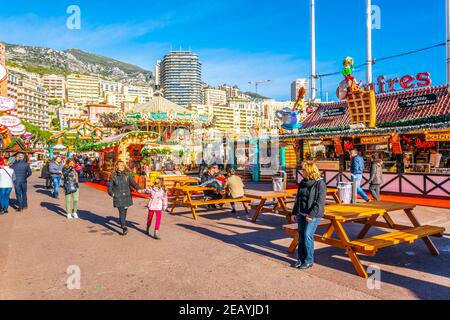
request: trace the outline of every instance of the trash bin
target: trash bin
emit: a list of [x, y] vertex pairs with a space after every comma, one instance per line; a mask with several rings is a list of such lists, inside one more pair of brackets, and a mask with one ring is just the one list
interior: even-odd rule
[[273, 179], [272, 177], [273, 183], [273, 191], [282, 191], [284, 187], [284, 183], [283, 178], [278, 177], [274, 177]]
[[350, 182], [342, 182], [338, 183], [338, 192], [339, 200], [340, 198], [342, 204], [351, 204], [352, 202], [352, 183]]

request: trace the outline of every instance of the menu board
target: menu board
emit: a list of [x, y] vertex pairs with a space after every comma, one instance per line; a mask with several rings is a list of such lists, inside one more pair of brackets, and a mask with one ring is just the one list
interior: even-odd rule
[[438, 102], [438, 98], [436, 94], [425, 94], [427, 95], [415, 96], [416, 97], [400, 98], [398, 101], [399, 107], [402, 108], [416, 107], [419, 106], [435, 104]]
[[328, 108], [321, 110], [320, 109], [320, 113], [321, 117], [328, 117], [341, 116], [345, 114], [345, 108], [343, 107], [331, 107], [333, 108]]

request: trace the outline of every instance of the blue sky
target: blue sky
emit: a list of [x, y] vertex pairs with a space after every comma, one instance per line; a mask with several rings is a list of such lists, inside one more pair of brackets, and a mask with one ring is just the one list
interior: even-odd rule
[[[275, 1], [231, 0], [102, 1], [68, 0], [10, 1], [0, 0], [0, 41], [11, 43], [52, 47], [56, 49], [76, 48], [119, 59], [152, 70], [155, 62], [171, 49], [191, 49], [199, 53], [203, 64], [203, 80], [212, 85], [226, 83], [239, 85], [243, 90], [255, 90], [247, 82], [253, 80], [272, 79], [272, 83], [260, 87], [259, 93], [279, 99], [290, 99], [289, 85], [294, 78], [309, 76], [309, 0], [279, 0]], [[420, 0], [371, 0], [381, 8], [381, 30], [373, 31], [373, 54], [378, 58], [445, 42], [445, 0], [433, 0], [425, 2]], [[318, 74], [340, 71], [343, 58], [349, 55], [354, 57], [357, 65], [365, 61], [365, 0], [316, 0]], [[380, 62], [374, 67], [374, 76], [383, 75], [390, 77], [429, 71], [435, 84], [445, 84], [445, 46], [430, 51], [392, 60]], [[66, 29], [67, 9], [69, 5], [78, 5], [81, 10], [81, 30]], [[329, 92], [330, 99], [335, 97], [334, 92], [342, 76], [323, 78], [323, 94]], [[357, 77], [364, 79], [364, 69], [356, 73]]]

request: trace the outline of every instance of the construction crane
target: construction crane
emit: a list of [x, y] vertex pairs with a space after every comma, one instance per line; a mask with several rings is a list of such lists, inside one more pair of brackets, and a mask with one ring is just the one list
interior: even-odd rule
[[254, 83], [255, 87], [255, 93], [258, 94], [258, 89], [259, 85], [266, 83], [270, 83], [273, 81], [271, 80], [260, 80], [258, 81], [251, 81], [247, 83], [251, 85], [253, 85]]

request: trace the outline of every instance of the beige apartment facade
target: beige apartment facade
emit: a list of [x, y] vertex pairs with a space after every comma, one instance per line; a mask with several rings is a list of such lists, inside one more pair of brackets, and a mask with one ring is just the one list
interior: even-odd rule
[[82, 75], [76, 74], [72, 74], [67, 76], [66, 80], [67, 96], [67, 101], [71, 103], [76, 103], [80, 105], [84, 105], [92, 103], [98, 103], [100, 99], [100, 81], [99, 77], [95, 76]]
[[34, 81], [30, 79], [21, 79], [19, 82], [17, 94], [17, 116], [27, 122], [37, 126], [43, 130], [49, 130], [50, 121], [48, 100], [46, 92], [44, 88], [40, 86]]

